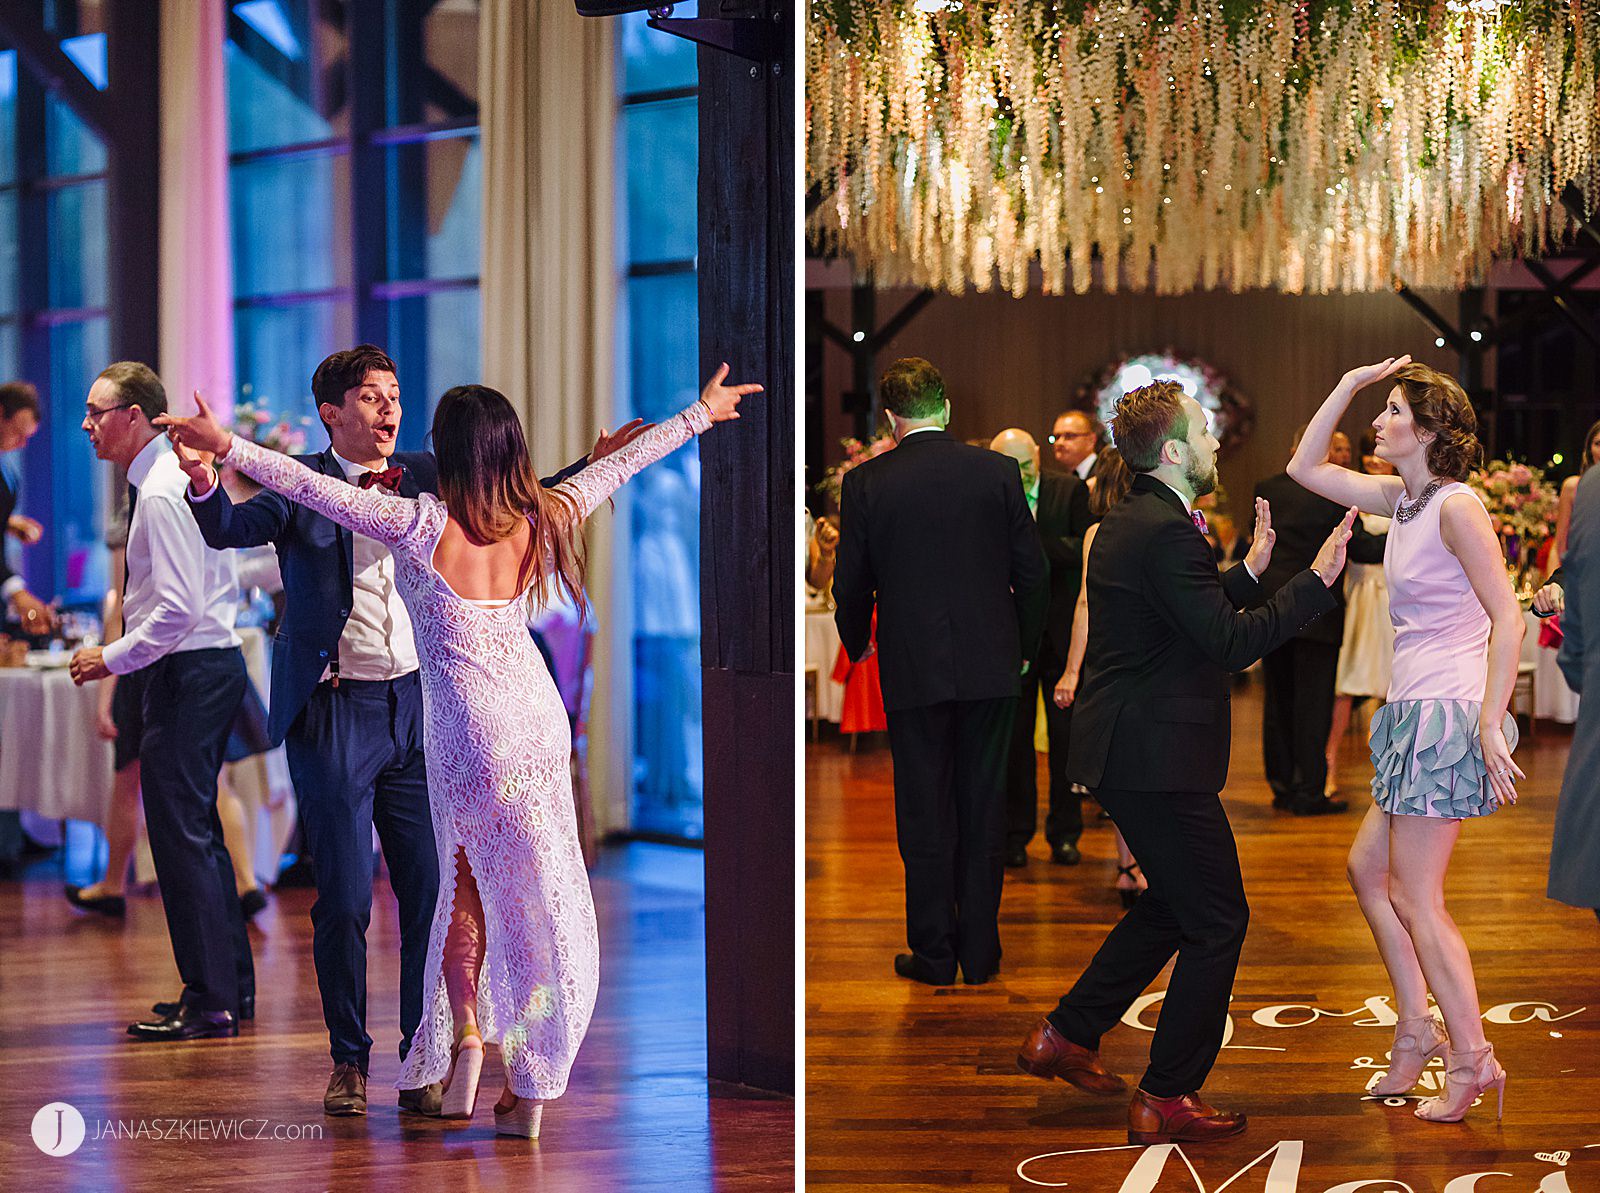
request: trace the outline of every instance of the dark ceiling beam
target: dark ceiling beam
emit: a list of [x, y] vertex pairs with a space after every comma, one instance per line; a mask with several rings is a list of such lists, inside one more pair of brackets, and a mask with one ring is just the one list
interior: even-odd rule
[[61, 98], [95, 134], [108, 143], [112, 140], [114, 123], [107, 95], [94, 88], [45, 27], [39, 17], [23, 11], [24, 5], [0, 4], [0, 38], [16, 51], [22, 63], [54, 94]]

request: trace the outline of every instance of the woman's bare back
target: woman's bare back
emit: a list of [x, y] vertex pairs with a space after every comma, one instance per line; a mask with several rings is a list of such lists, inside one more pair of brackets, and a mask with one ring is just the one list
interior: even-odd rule
[[447, 520], [434, 551], [432, 561], [434, 569], [456, 594], [464, 599], [504, 601], [517, 598], [527, 586], [532, 567], [532, 527], [530, 521], [522, 520], [508, 537], [495, 543], [479, 544], [472, 541], [461, 526], [453, 518]]

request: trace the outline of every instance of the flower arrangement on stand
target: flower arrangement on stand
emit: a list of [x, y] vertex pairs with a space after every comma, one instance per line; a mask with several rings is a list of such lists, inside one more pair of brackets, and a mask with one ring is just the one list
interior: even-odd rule
[[265, 408], [249, 402], [234, 405], [233, 432], [255, 443], [272, 450], [287, 454], [301, 453], [305, 450], [307, 430], [311, 423], [309, 416], [302, 416], [295, 422], [291, 422], [288, 416], [277, 416]]
[[887, 430], [866, 441], [849, 436], [839, 441], [845, 452], [845, 459], [826, 470], [818, 488], [823, 492], [837, 505], [840, 497], [844, 475], [860, 464], [892, 449], [896, 443], [891, 433]]
[[1527, 587], [1540, 549], [1554, 534], [1558, 507], [1558, 489], [1546, 479], [1543, 469], [1522, 463], [1494, 458], [1468, 481], [1482, 498], [1501, 542], [1514, 585], [1520, 591]]

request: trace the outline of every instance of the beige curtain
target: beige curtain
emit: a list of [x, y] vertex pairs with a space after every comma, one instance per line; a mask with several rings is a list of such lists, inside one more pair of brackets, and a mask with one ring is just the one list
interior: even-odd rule
[[[618, 426], [614, 318], [621, 283], [614, 252], [614, 21], [580, 18], [570, 3], [483, 0], [480, 19], [480, 93], [483, 166], [482, 363], [485, 383], [504, 392], [522, 413], [536, 464], [546, 475], [588, 451], [599, 428]], [[626, 571], [613, 566], [613, 556], [629, 542], [625, 500], [611, 514], [602, 509], [590, 523], [588, 587], [598, 628], [589, 727], [589, 777], [599, 832], [627, 826], [631, 763], [631, 629]]]
[[227, 123], [224, 52], [226, 8], [222, 5], [181, 0], [162, 0], [160, 12], [160, 263], [159, 296], [160, 359], [157, 365], [174, 408], [191, 410], [191, 393], [198, 388], [220, 412], [231, 411], [234, 389], [233, 289], [229, 216]]

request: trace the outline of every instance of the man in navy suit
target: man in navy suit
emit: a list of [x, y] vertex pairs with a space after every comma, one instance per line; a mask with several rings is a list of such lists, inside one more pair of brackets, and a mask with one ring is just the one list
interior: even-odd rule
[[[401, 949], [401, 1058], [405, 1058], [422, 1013], [424, 966], [440, 877], [426, 782], [420, 678], [410, 619], [396, 590], [393, 559], [387, 549], [270, 490], [234, 506], [206, 463], [190, 464], [190, 506], [208, 545], [220, 549], [274, 544], [279, 556], [287, 607], [274, 644], [269, 732], [274, 745], [283, 741], [313, 860], [318, 898], [312, 910], [314, 959], [335, 1066], [323, 1100], [329, 1115], [364, 1115], [370, 1038], [366, 1032], [366, 930], [370, 916], [373, 872], [370, 837], [376, 826], [399, 905]], [[432, 454], [395, 451], [402, 410], [395, 364], [379, 347], [362, 345], [327, 357], [313, 375], [312, 390], [331, 442], [327, 451], [298, 457], [307, 466], [363, 486], [382, 485], [408, 498], [437, 491], [437, 469]], [[400, 1092], [401, 1109], [437, 1115], [439, 1086]], [[642, 429], [636, 422], [597, 442], [592, 459], [618, 447]], [[588, 463], [579, 461], [555, 479]]]

